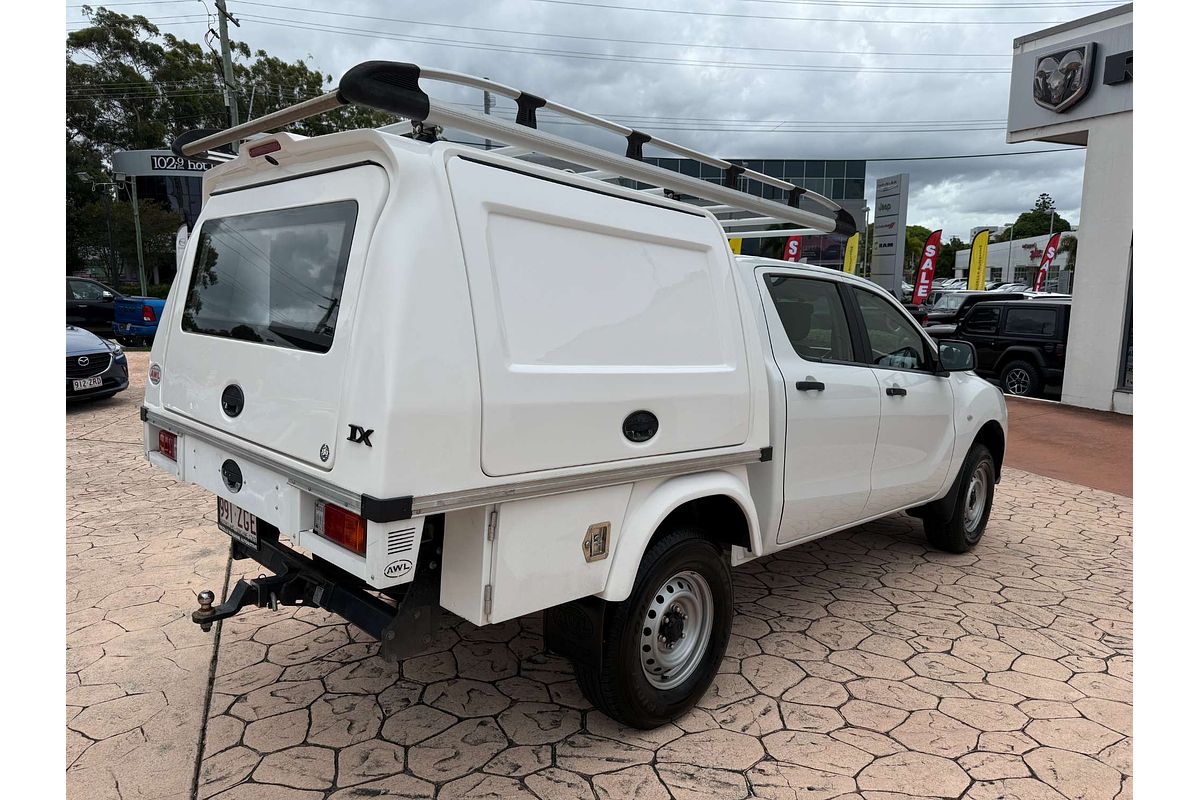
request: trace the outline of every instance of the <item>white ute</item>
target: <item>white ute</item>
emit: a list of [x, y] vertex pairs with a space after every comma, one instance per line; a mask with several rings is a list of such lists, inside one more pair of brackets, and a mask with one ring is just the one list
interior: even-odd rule
[[[1001, 393], [972, 372], [975, 354], [968, 343], [930, 340], [895, 299], [870, 282], [830, 270], [732, 254], [727, 237], [854, 232], [853, 221], [831, 201], [765, 175], [490, 81], [393, 62], [367, 62], [347, 72], [337, 91], [232, 129], [181, 136], [175, 147], [189, 157], [242, 141], [241, 151], [205, 174], [203, 209], [154, 341], [143, 412], [146, 456], [156, 465], [217, 495], [219, 527], [232, 538], [234, 557], [256, 559], [273, 574], [237, 583], [223, 603], [204, 591], [193, 619], [205, 629], [247, 606], [312, 605], [337, 613], [381, 640], [384, 658], [402, 659], [429, 644], [440, 607], [480, 626], [543, 611], [546, 647], [572, 660], [583, 693], [621, 723], [650, 728], [678, 716], [698, 701], [716, 674], [730, 634], [734, 597], [730, 567], [901, 510], [923, 519], [931, 545], [954, 553], [971, 549], [985, 530], [1004, 452], [1008, 418]], [[413, 122], [412, 137], [364, 129], [310, 138], [264, 132], [349, 103], [390, 111]], [[517, 101], [516, 123], [431, 101], [419, 84], [430, 80], [486, 89]], [[627, 138], [624, 156], [540, 132], [535, 112], [544, 108]], [[643, 163], [645, 143], [721, 170], [722, 182], [711, 183]], [[434, 126], [461, 130], [508, 145], [492, 151], [436, 140]]]

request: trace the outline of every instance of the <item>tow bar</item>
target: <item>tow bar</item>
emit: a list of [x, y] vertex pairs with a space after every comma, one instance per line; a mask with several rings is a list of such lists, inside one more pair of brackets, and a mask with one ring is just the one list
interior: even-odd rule
[[213, 623], [233, 616], [246, 607], [279, 609], [280, 605], [318, 607], [336, 614], [382, 641], [381, 655], [387, 660], [396, 661], [418, 653], [432, 642], [438, 621], [442, 543], [440, 520], [429, 520], [426, 525], [412, 582], [403, 587], [404, 593], [395, 604], [378, 596], [360, 581], [332, 566], [301, 555], [280, 544], [275, 537], [262, 536], [257, 551], [234, 541], [235, 556], [249, 556], [275, 574], [238, 580], [223, 603], [214, 607], [215, 594], [209, 589], [197, 594], [199, 608], [192, 613], [192, 619], [205, 633], [212, 629]]

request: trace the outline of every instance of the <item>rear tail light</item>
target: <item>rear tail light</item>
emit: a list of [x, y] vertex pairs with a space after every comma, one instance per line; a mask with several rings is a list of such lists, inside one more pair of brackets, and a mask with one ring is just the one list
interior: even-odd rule
[[177, 461], [176, 454], [177, 435], [173, 433], [165, 430], [160, 430], [158, 436], [158, 449], [161, 454], [169, 458], [173, 461]]
[[316, 504], [314, 526], [317, 534], [359, 555], [365, 555], [366, 539], [366, 522], [361, 516], [332, 504], [321, 502]]
[[154, 309], [148, 305], [143, 305], [142, 310], [142, 317], [144, 322], [148, 323], [152, 323], [156, 321], [156, 315]]

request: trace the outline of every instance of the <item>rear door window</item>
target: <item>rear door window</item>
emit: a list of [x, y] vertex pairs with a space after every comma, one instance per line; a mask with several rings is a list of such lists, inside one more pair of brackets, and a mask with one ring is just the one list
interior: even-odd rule
[[1013, 307], [1008, 310], [1007, 317], [1005, 321], [1005, 332], [1009, 334], [1043, 336], [1052, 336], [1055, 330], [1056, 314], [1055, 310], [1050, 308], [1037, 308]]
[[834, 282], [780, 275], [766, 275], [768, 289], [784, 329], [796, 354], [810, 361], [853, 361], [853, 353], [847, 318]]
[[181, 323], [184, 331], [320, 353], [327, 352], [332, 345], [358, 209], [354, 199], [337, 202], [210, 219], [202, 225]]

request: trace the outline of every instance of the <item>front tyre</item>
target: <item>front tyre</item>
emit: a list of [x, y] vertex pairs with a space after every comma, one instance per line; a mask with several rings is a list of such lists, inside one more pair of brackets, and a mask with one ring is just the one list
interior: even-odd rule
[[935, 548], [954, 553], [964, 553], [973, 548], [982, 536], [989, 518], [994, 496], [995, 478], [995, 463], [989, 450], [983, 444], [975, 444], [969, 452], [964, 462], [958, 497], [952, 513], [948, 519], [924, 518], [924, 527], [928, 542]]
[[702, 530], [683, 524], [660, 537], [645, 553], [629, 598], [610, 607], [606, 619], [604, 653], [597, 665], [576, 665], [576, 676], [582, 691], [595, 706], [616, 721], [644, 730], [662, 725], [687, 712], [707, 690], [717, 672], [730, 636], [733, 610], [733, 590], [729, 559], [723, 548], [703, 536]]

